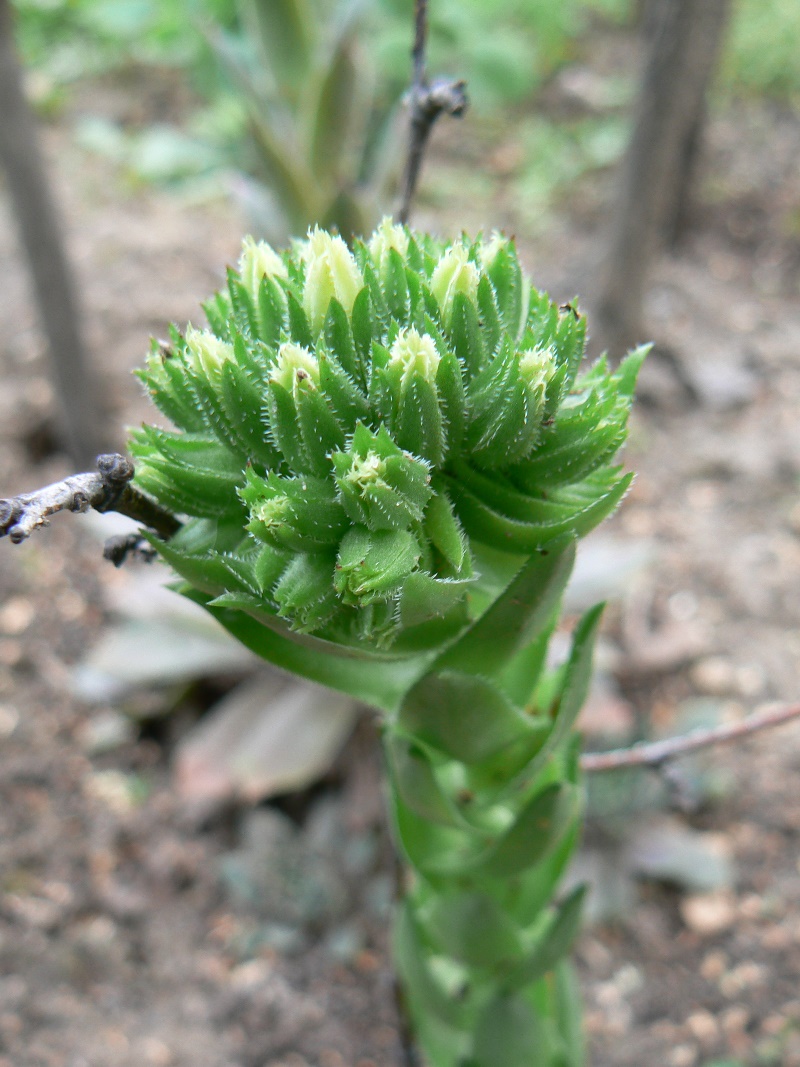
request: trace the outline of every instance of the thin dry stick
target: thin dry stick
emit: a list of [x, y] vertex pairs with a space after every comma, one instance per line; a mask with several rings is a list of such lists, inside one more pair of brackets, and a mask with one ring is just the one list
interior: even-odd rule
[[666, 762], [689, 754], [703, 748], [732, 742], [759, 731], [786, 723], [800, 716], [800, 704], [774, 706], [752, 714], [742, 721], [713, 728], [699, 729], [683, 735], [652, 743], [638, 744], [628, 748], [596, 753], [586, 753], [581, 757], [580, 764], [583, 771], [591, 773], [603, 772], [632, 767], [643, 767], [658, 768]]
[[0, 499], [0, 537], [8, 535], [13, 543], [20, 543], [29, 537], [34, 530], [48, 524], [49, 517], [61, 511], [86, 512], [90, 507], [100, 512], [115, 511], [129, 517], [151, 529], [164, 539], [171, 537], [181, 526], [180, 521], [130, 484], [134, 474], [133, 464], [121, 454], [105, 454], [97, 457], [97, 471], [73, 475], [43, 488], [8, 499]]
[[408, 223], [426, 147], [435, 122], [444, 112], [456, 118], [462, 116], [467, 107], [466, 84], [463, 80], [451, 81], [439, 79], [429, 84], [426, 72], [425, 53], [427, 38], [427, 0], [415, 0], [415, 37], [412, 51], [413, 79], [409, 93], [410, 115], [409, 149], [403, 181], [401, 201], [398, 216], [400, 222]]

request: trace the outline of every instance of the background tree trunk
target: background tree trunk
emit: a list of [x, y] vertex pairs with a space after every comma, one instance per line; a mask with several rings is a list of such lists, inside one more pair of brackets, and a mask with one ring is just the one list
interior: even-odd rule
[[47, 183], [44, 160], [39, 148], [36, 125], [22, 88], [22, 72], [14, 46], [12, 17], [8, 0], [0, 0], [0, 163], [5, 170], [16, 221], [32, 275], [37, 305], [49, 348], [51, 376], [59, 406], [58, 417], [60, 437], [72, 460], [82, 468], [93, 466], [99, 447], [99, 415], [95, 402], [94, 383], [87, 370], [78, 309], [61, 235], [58, 217]]
[[594, 328], [601, 342], [615, 358], [646, 337], [642, 321], [643, 305], [650, 265], [659, 249], [675, 240], [686, 215], [688, 198], [705, 119], [706, 95], [730, 12], [731, 0], [650, 0], [642, 23], [646, 42], [646, 57], [631, 141], [622, 169], [617, 200], [595, 300]]

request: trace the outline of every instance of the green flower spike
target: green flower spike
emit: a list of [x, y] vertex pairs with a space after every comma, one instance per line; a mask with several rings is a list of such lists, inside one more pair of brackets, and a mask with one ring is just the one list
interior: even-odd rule
[[579, 836], [581, 799], [574, 724], [588, 687], [599, 609], [589, 612], [575, 630], [570, 658], [553, 671], [546, 652], [579, 539], [615, 509], [631, 481], [614, 462], [623, 441], [642, 349], [611, 372], [603, 360], [581, 372], [586, 321], [570, 309], [561, 311], [525, 279], [513, 243], [504, 237], [444, 243], [384, 220], [370, 239], [353, 247], [317, 228], [283, 254], [248, 239], [225, 288], [205, 305], [209, 330], [173, 331], [170, 349], [154, 346], [140, 379], [175, 431], [145, 426], [132, 435], [137, 485], [185, 520], [178, 535], [153, 544], [184, 580], [183, 590], [265, 660], [373, 704], [381, 710], [397, 847], [414, 873], [395, 925], [394, 953], [413, 1025], [430, 1067], [581, 1067], [583, 1054], [574, 984], [565, 958], [579, 925], [582, 890], [559, 896], [558, 885]]

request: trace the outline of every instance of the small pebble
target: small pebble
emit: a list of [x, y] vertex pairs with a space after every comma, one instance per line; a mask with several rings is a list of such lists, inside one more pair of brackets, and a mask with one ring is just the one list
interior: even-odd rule
[[709, 1011], [699, 1010], [691, 1014], [686, 1021], [686, 1025], [693, 1037], [703, 1045], [707, 1046], [713, 1044], [719, 1036], [719, 1027], [717, 1021]]
[[702, 936], [711, 936], [728, 928], [732, 925], [736, 917], [735, 903], [730, 894], [724, 891], [688, 896], [681, 901], [680, 908], [681, 915], [688, 928]]
[[667, 1059], [667, 1064], [671, 1067], [692, 1067], [697, 1062], [698, 1056], [698, 1052], [695, 1047], [687, 1044], [681, 1044], [672, 1049]]
[[729, 1036], [732, 1034], [744, 1032], [750, 1020], [750, 1013], [748, 1009], [741, 1005], [737, 1005], [726, 1010], [722, 1015], [720, 1020], [723, 1031]]
[[19, 722], [19, 714], [17, 710], [9, 705], [5, 704], [0, 704], [0, 738], [4, 739], [10, 737], [15, 730]]
[[23, 597], [12, 597], [0, 609], [0, 632], [12, 636], [17, 636], [25, 632], [35, 617], [36, 609], [33, 601]]
[[728, 695], [736, 692], [736, 673], [733, 663], [722, 657], [714, 656], [701, 659], [691, 668], [690, 675], [692, 683], [702, 692], [709, 695], [718, 696]]
[[83, 726], [80, 732], [80, 738], [83, 749], [90, 756], [96, 756], [112, 751], [133, 740], [135, 733], [134, 725], [129, 718], [113, 710], [109, 710], [92, 716]]

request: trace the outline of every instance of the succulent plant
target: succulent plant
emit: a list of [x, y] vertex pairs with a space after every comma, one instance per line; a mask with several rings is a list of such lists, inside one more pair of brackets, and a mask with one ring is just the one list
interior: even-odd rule
[[175, 432], [146, 426], [132, 435], [138, 485], [167, 508], [190, 518], [179, 536], [160, 549], [180, 574], [218, 603], [253, 615], [282, 635], [309, 634], [337, 645], [402, 650], [435, 644], [466, 626], [500, 573], [510, 577], [524, 557], [565, 536], [585, 534], [616, 506], [630, 482], [611, 461], [622, 442], [639, 353], [612, 375], [602, 362], [578, 378], [586, 321], [571, 309], [558, 310], [525, 280], [512, 243], [502, 237], [446, 245], [384, 221], [373, 237], [349, 251], [342, 239], [317, 229], [283, 255], [248, 239], [228, 286], [205, 306], [210, 329], [175, 332], [169, 352], [156, 346], [141, 377], [158, 407], [178, 426]]
[[207, 607], [235, 636], [272, 663], [370, 702], [381, 710], [397, 846], [414, 873], [395, 925], [395, 956], [416, 1033], [432, 1067], [576, 1067], [583, 1058], [577, 1001], [565, 957], [580, 920], [581, 889], [557, 902], [557, 886], [577, 841], [582, 810], [574, 722], [588, 687], [599, 608], [579, 622], [568, 662], [549, 670], [545, 657], [578, 538], [614, 510], [630, 482], [614, 461], [625, 435], [634, 382], [645, 351], [632, 352], [613, 373], [603, 360], [581, 372], [586, 320], [570, 306], [559, 308], [529, 285], [511, 241], [501, 236], [444, 243], [384, 220], [371, 238], [348, 249], [342, 239], [317, 229], [283, 253], [249, 239], [225, 289], [204, 305], [209, 329], [173, 330], [171, 346], [155, 345], [141, 379], [176, 431], [145, 426], [132, 435], [138, 487], [186, 520], [176, 536], [152, 543], [184, 580], [183, 591]]

